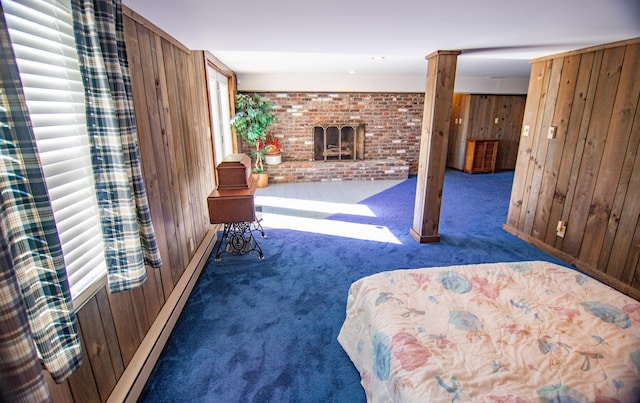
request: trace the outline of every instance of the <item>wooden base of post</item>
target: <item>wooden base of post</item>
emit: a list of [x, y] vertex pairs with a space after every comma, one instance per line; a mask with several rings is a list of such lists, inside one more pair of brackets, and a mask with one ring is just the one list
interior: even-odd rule
[[415, 229], [411, 228], [410, 230], [410, 234], [417, 242], [422, 244], [425, 243], [435, 243], [440, 242], [440, 235], [420, 235]]

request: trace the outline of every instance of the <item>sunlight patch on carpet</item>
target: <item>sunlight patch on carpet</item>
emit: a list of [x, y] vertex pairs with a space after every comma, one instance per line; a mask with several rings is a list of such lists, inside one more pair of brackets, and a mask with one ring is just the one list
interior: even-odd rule
[[336, 213], [371, 217], [375, 217], [375, 215], [368, 206], [359, 204], [340, 203], [290, 198], [267, 196], [256, 196], [255, 201], [256, 205], [305, 211], [312, 211], [330, 214], [338, 214]]
[[276, 214], [266, 213], [262, 213], [262, 219], [261, 223], [264, 228], [285, 229], [329, 235], [341, 237], [387, 243], [398, 244], [403, 243], [385, 226], [378, 226], [374, 225], [353, 223], [342, 221], [298, 217]]

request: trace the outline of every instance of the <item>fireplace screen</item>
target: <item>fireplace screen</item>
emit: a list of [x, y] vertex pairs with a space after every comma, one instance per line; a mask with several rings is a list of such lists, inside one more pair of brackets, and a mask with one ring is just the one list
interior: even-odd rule
[[314, 160], [360, 160], [364, 159], [364, 126], [360, 125], [330, 125], [326, 126], [314, 126]]

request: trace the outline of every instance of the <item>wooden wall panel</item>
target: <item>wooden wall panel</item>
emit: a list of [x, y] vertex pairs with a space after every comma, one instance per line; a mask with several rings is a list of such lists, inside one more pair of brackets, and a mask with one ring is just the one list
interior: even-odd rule
[[522, 95], [490, 95], [454, 94], [449, 142], [447, 154], [447, 166], [463, 171], [467, 139], [495, 139], [500, 140], [499, 149], [496, 161], [496, 170], [511, 170], [515, 169], [526, 97]]
[[545, 63], [544, 69], [544, 73], [541, 78], [540, 97], [538, 101], [533, 104], [536, 109], [531, 111], [534, 115], [530, 129], [531, 142], [529, 150], [528, 164], [523, 182], [525, 186], [521, 201], [522, 205], [522, 209], [520, 209], [519, 224], [521, 228], [532, 228], [531, 221], [527, 221], [527, 217], [531, 218], [532, 210], [536, 207], [529, 204], [529, 200], [535, 200], [531, 197], [532, 189], [532, 185], [538, 166], [538, 151], [542, 136], [537, 134], [542, 133], [543, 125], [543, 113], [545, 109], [545, 100], [547, 95], [549, 83], [551, 82], [551, 73], [554, 61], [550, 60]]
[[500, 146], [500, 150], [496, 164], [499, 169], [506, 170], [514, 170], [516, 163], [522, 127], [522, 122], [526, 100], [526, 96], [501, 96], [503, 101], [502, 106], [499, 110], [499, 114], [502, 128], [501, 133], [498, 137], [501, 142]]
[[[165, 116], [158, 106], [156, 87], [155, 83], [159, 78], [151, 63], [142, 63], [143, 60], [147, 61], [155, 59], [155, 41], [151, 41], [151, 34], [149, 30], [135, 23], [124, 23], [128, 57], [131, 66], [139, 66], [131, 69], [134, 103], [138, 132], [146, 134], [138, 136], [141, 150], [147, 150], [141, 156], [142, 166], [147, 187], [148, 199], [159, 200], [165, 197], [164, 191], [169, 185], [169, 166], [165, 162], [164, 152], [166, 148], [160, 139], [164, 130], [161, 125], [161, 115], [163, 120]], [[164, 203], [151, 203], [150, 208], [153, 219], [155, 232], [167, 234], [167, 227], [173, 224], [170, 208], [172, 201], [168, 200]], [[172, 267], [175, 263], [170, 249], [173, 243], [168, 236], [158, 237], [158, 244], [164, 267]], [[173, 289], [175, 283], [172, 278], [171, 270], [161, 270], [159, 277], [154, 269], [154, 279], [161, 284], [163, 302]], [[154, 79], [154, 84], [149, 83], [149, 78]]]
[[507, 220], [508, 225], [515, 228], [520, 228], [522, 212], [525, 208], [523, 207], [528, 188], [527, 183], [528, 173], [533, 158], [532, 151], [534, 147], [534, 141], [537, 137], [533, 135], [538, 115], [538, 109], [541, 102], [541, 96], [546, 74], [546, 65], [540, 63], [532, 65], [531, 77], [529, 82], [527, 99], [523, 119], [523, 129], [526, 125], [529, 130], [529, 136], [521, 136], [519, 146], [515, 171], [517, 175], [514, 178]]
[[183, 207], [187, 196], [185, 192], [187, 188], [185, 183], [184, 156], [180, 137], [183, 133], [181, 104], [177, 94], [179, 82], [177, 75], [180, 71], [177, 64], [187, 55], [178, 49], [174, 49], [169, 42], [158, 36], [154, 37], [156, 54], [155, 69], [160, 80], [157, 90], [159, 94], [158, 106], [163, 113], [164, 118], [161, 122], [163, 126], [162, 134], [163, 152], [166, 166], [174, 168], [168, 171], [168, 182], [164, 190], [164, 198], [172, 201], [168, 212], [165, 217], [170, 216], [170, 223], [166, 222], [167, 238], [171, 240], [170, 245], [170, 251], [172, 262], [171, 270], [174, 284], [178, 281], [185, 266], [184, 248], [186, 241]]
[[638, 103], [631, 133], [629, 145], [622, 170], [621, 179], [618, 185], [617, 194], [626, 190], [624, 201], [621, 208], [619, 202], [613, 207], [612, 216], [615, 225], [610, 225], [605, 241], [605, 247], [600, 257], [599, 266], [609, 268], [608, 274], [619, 278], [624, 282], [634, 281], [633, 277], [634, 269], [634, 257], [640, 249], [640, 244], [634, 235], [638, 234], [636, 229], [640, 223], [640, 215], [636, 213], [640, 210], [640, 156], [637, 156], [640, 152], [640, 103]]
[[70, 389], [68, 382], [64, 382], [59, 384], [55, 383], [55, 382], [49, 373], [45, 371], [45, 377], [47, 385], [49, 389], [51, 401], [54, 402], [73, 402], [73, 396]]
[[[553, 119], [553, 114], [558, 94], [563, 65], [562, 60], [555, 59], [550, 61], [550, 72], [546, 77], [548, 81], [545, 86], [546, 92], [542, 95], [544, 99], [538, 110], [539, 116], [537, 122], [536, 131], [542, 134], [536, 138], [539, 140], [534, 151], [535, 156], [533, 169], [529, 171], [533, 174], [529, 182], [529, 198], [523, 224], [523, 230], [528, 233], [532, 233], [538, 205], [538, 198], [542, 184], [544, 169], [546, 165], [547, 152], [550, 141], [544, 141], [549, 128]], [[547, 215], [547, 211], [541, 210], [540, 215]]]
[[[620, 61], [621, 65], [612, 65], [613, 70], [620, 73], [607, 132], [607, 136], [590, 209], [592, 213], [587, 220], [586, 230], [589, 234], [583, 243], [580, 253], [580, 260], [584, 261], [591, 265], [597, 265], [600, 255], [610, 253], [611, 244], [604, 245], [607, 233], [615, 233], [621, 205], [625, 198], [629, 184], [628, 170], [623, 172], [623, 167], [626, 159], [632, 157], [628, 151], [637, 152], [637, 147], [634, 143], [635, 139], [631, 131], [640, 93], [640, 54], [638, 50], [640, 46], [627, 46], [623, 53], [625, 58]], [[616, 270], [607, 272], [619, 279], [621, 271]], [[613, 73], [607, 77], [607, 84], [611, 84]]]
[[[557, 180], [562, 159], [562, 154], [566, 138], [567, 126], [575, 85], [578, 64], [575, 60], [566, 59], [555, 64], [560, 70], [558, 86], [555, 90], [557, 94], [555, 100], [548, 96], [546, 100], [548, 105], [555, 107], [553, 113], [548, 113], [550, 120], [549, 125], [558, 128], [555, 141], [540, 143], [547, 145], [545, 162], [540, 161], [542, 175], [538, 192], [541, 196], [538, 200], [535, 212], [535, 218], [533, 222], [532, 235], [538, 239], [546, 237], [547, 227], [546, 223], [550, 221], [551, 212], [556, 193]], [[539, 150], [539, 154], [543, 154], [545, 150]]]
[[[609, 124], [611, 120], [611, 114], [619, 79], [620, 71], [624, 54], [624, 47], [604, 49], [601, 67], [598, 75], [594, 76], [597, 80], [592, 110], [580, 169], [577, 180], [578, 186], [571, 213], [569, 217], [563, 250], [566, 253], [577, 258], [581, 258], [580, 253], [582, 245], [585, 240], [589, 243], [593, 234], [587, 233], [587, 220], [595, 215], [608, 214], [604, 211], [597, 211], [603, 206], [597, 205], [591, 205], [605, 145], [607, 141]], [[589, 265], [593, 262], [584, 261]]]
[[[559, 138], [553, 150], [554, 154], [550, 159], [555, 162], [554, 167], [557, 167], [557, 177], [555, 181], [555, 189], [548, 184], [544, 192], [548, 198], [552, 192], [552, 199], [548, 222], [555, 223], [562, 220], [566, 222], [566, 217], [562, 217], [564, 205], [568, 195], [573, 162], [578, 149], [583, 147], [583, 142], [578, 145], [580, 122], [584, 111], [587, 88], [589, 81], [592, 60], [586, 60], [580, 55], [567, 58], [564, 62], [566, 67], [564, 68], [559, 97], [561, 101], [558, 105], [553, 124], [557, 125]], [[556, 228], [548, 225], [544, 238], [545, 242], [552, 245], [559, 239], [556, 235]], [[586, 68], [587, 74], [581, 73]]]
[[[531, 138], [522, 137], [521, 141], [506, 229], [555, 254], [605, 282], [637, 298], [640, 294], [640, 274], [638, 270], [640, 256], [640, 147], [640, 38], [568, 53], [533, 61], [531, 80], [523, 124], [531, 126]], [[566, 233], [562, 238], [556, 234], [556, 225], [559, 220], [567, 222]], [[547, 139], [548, 126], [558, 127], [556, 139]]]
[[465, 148], [467, 140], [467, 132], [470, 96], [467, 94], [453, 94], [452, 111], [450, 125], [450, 130], [447, 151], [447, 166], [461, 171], [464, 169], [465, 155]]
[[492, 126], [491, 124], [493, 119], [495, 99], [498, 96], [480, 95], [471, 95], [471, 100], [469, 118], [469, 139], [493, 139]]
[[[193, 183], [191, 187], [190, 210], [193, 217], [195, 239], [203, 239], [211, 227], [208, 218], [208, 211], [206, 203], [202, 204], [197, 202], [202, 195], [208, 196], [216, 185], [214, 172], [215, 168], [214, 158], [210, 158], [209, 153], [202, 150], [209, 150], [213, 154], [213, 135], [205, 136], [199, 135], [190, 137], [188, 141], [187, 160], [191, 163], [187, 174]], [[204, 52], [192, 52], [191, 61], [193, 67], [190, 71], [189, 79], [195, 87], [203, 89], [203, 91], [188, 91], [192, 98], [193, 122], [197, 129], [194, 133], [212, 133], [211, 118], [209, 108], [209, 99], [207, 73], [207, 61]], [[190, 242], [190, 253], [197, 246], [194, 242]]]
[[[85, 351], [84, 358], [85, 360], [84, 365], [90, 364], [93, 373], [93, 377], [102, 381], [96, 384], [101, 401], [106, 400], [116, 383], [116, 376], [111, 359], [105, 331], [103, 330], [97, 298], [92, 298], [78, 313], [78, 322], [85, 341], [84, 345]], [[85, 362], [88, 357], [89, 362]]]
[[131, 296], [131, 292], [123, 292], [114, 294], [108, 294], [108, 299], [111, 310], [118, 342], [124, 366], [126, 367], [131, 360], [141, 340], [137, 327], [136, 320], [136, 316]]
[[77, 312], [80, 332], [83, 344], [83, 365], [62, 384], [55, 384], [47, 374], [53, 402], [103, 402], [109, 399], [129, 370], [141, 361], [139, 351], [146, 350], [142, 344], [154, 344], [145, 339], [157, 318], [162, 315], [162, 330], [165, 326], [166, 316], [165, 301], [179, 301], [182, 296], [171, 295], [177, 284], [190, 282], [191, 274], [183, 276], [187, 268], [202, 264], [202, 251], [196, 257], [196, 249], [203, 244], [211, 245], [213, 227], [209, 224], [206, 200], [214, 182], [213, 151], [203, 53], [190, 51], [131, 10], [125, 8], [125, 39], [132, 77], [132, 85], [142, 167], [152, 216], [163, 264], [160, 270], [147, 268], [148, 279], [142, 286], [130, 291], [110, 295], [106, 288], [102, 289]]
[[82, 334], [81, 335], [81, 347], [83, 351], [83, 363], [67, 380], [72, 395], [75, 402], [86, 402], [88, 403], [101, 402], [97, 384], [98, 380], [96, 379], [92, 369], [90, 360], [87, 356], [87, 352], [86, 343]]
[[[595, 96], [595, 90], [598, 79], [591, 79], [599, 74], [600, 66], [602, 59], [602, 52], [594, 52], [581, 55], [581, 64], [578, 79], [583, 85], [578, 85], [576, 89], [576, 96], [584, 94], [584, 102], [572, 105], [572, 115], [578, 115], [580, 120], [576, 120], [575, 124], [578, 128], [578, 138], [575, 151], [570, 156], [570, 149], [565, 148], [563, 159], [570, 160], [572, 156], [571, 170], [569, 176], [569, 181], [563, 208], [562, 221], [567, 223], [573, 210], [573, 202], [576, 194], [578, 175], [586, 144], [586, 138]], [[555, 248], [562, 251], [565, 238], [556, 236]], [[554, 234], [556, 233], [555, 229], [550, 229]], [[581, 113], [575, 113], [582, 108]]]
[[99, 310], [99, 314], [106, 342], [105, 345], [100, 344], [101, 348], [106, 348], [109, 352], [112, 370], [114, 371], [115, 377], [118, 380], [123, 373], [125, 366], [122, 358], [122, 354], [119, 345], [112, 312], [109, 302], [106, 288], [104, 288], [96, 294], [95, 299]]

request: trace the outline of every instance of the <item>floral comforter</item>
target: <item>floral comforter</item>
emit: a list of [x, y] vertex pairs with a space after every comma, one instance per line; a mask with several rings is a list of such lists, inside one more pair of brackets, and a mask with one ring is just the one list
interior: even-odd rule
[[546, 262], [518, 262], [390, 271], [363, 278], [352, 284], [348, 295], [346, 319], [337, 339], [359, 371], [368, 402], [552, 402], [640, 402], [640, 303], [599, 282], [576, 271]]

